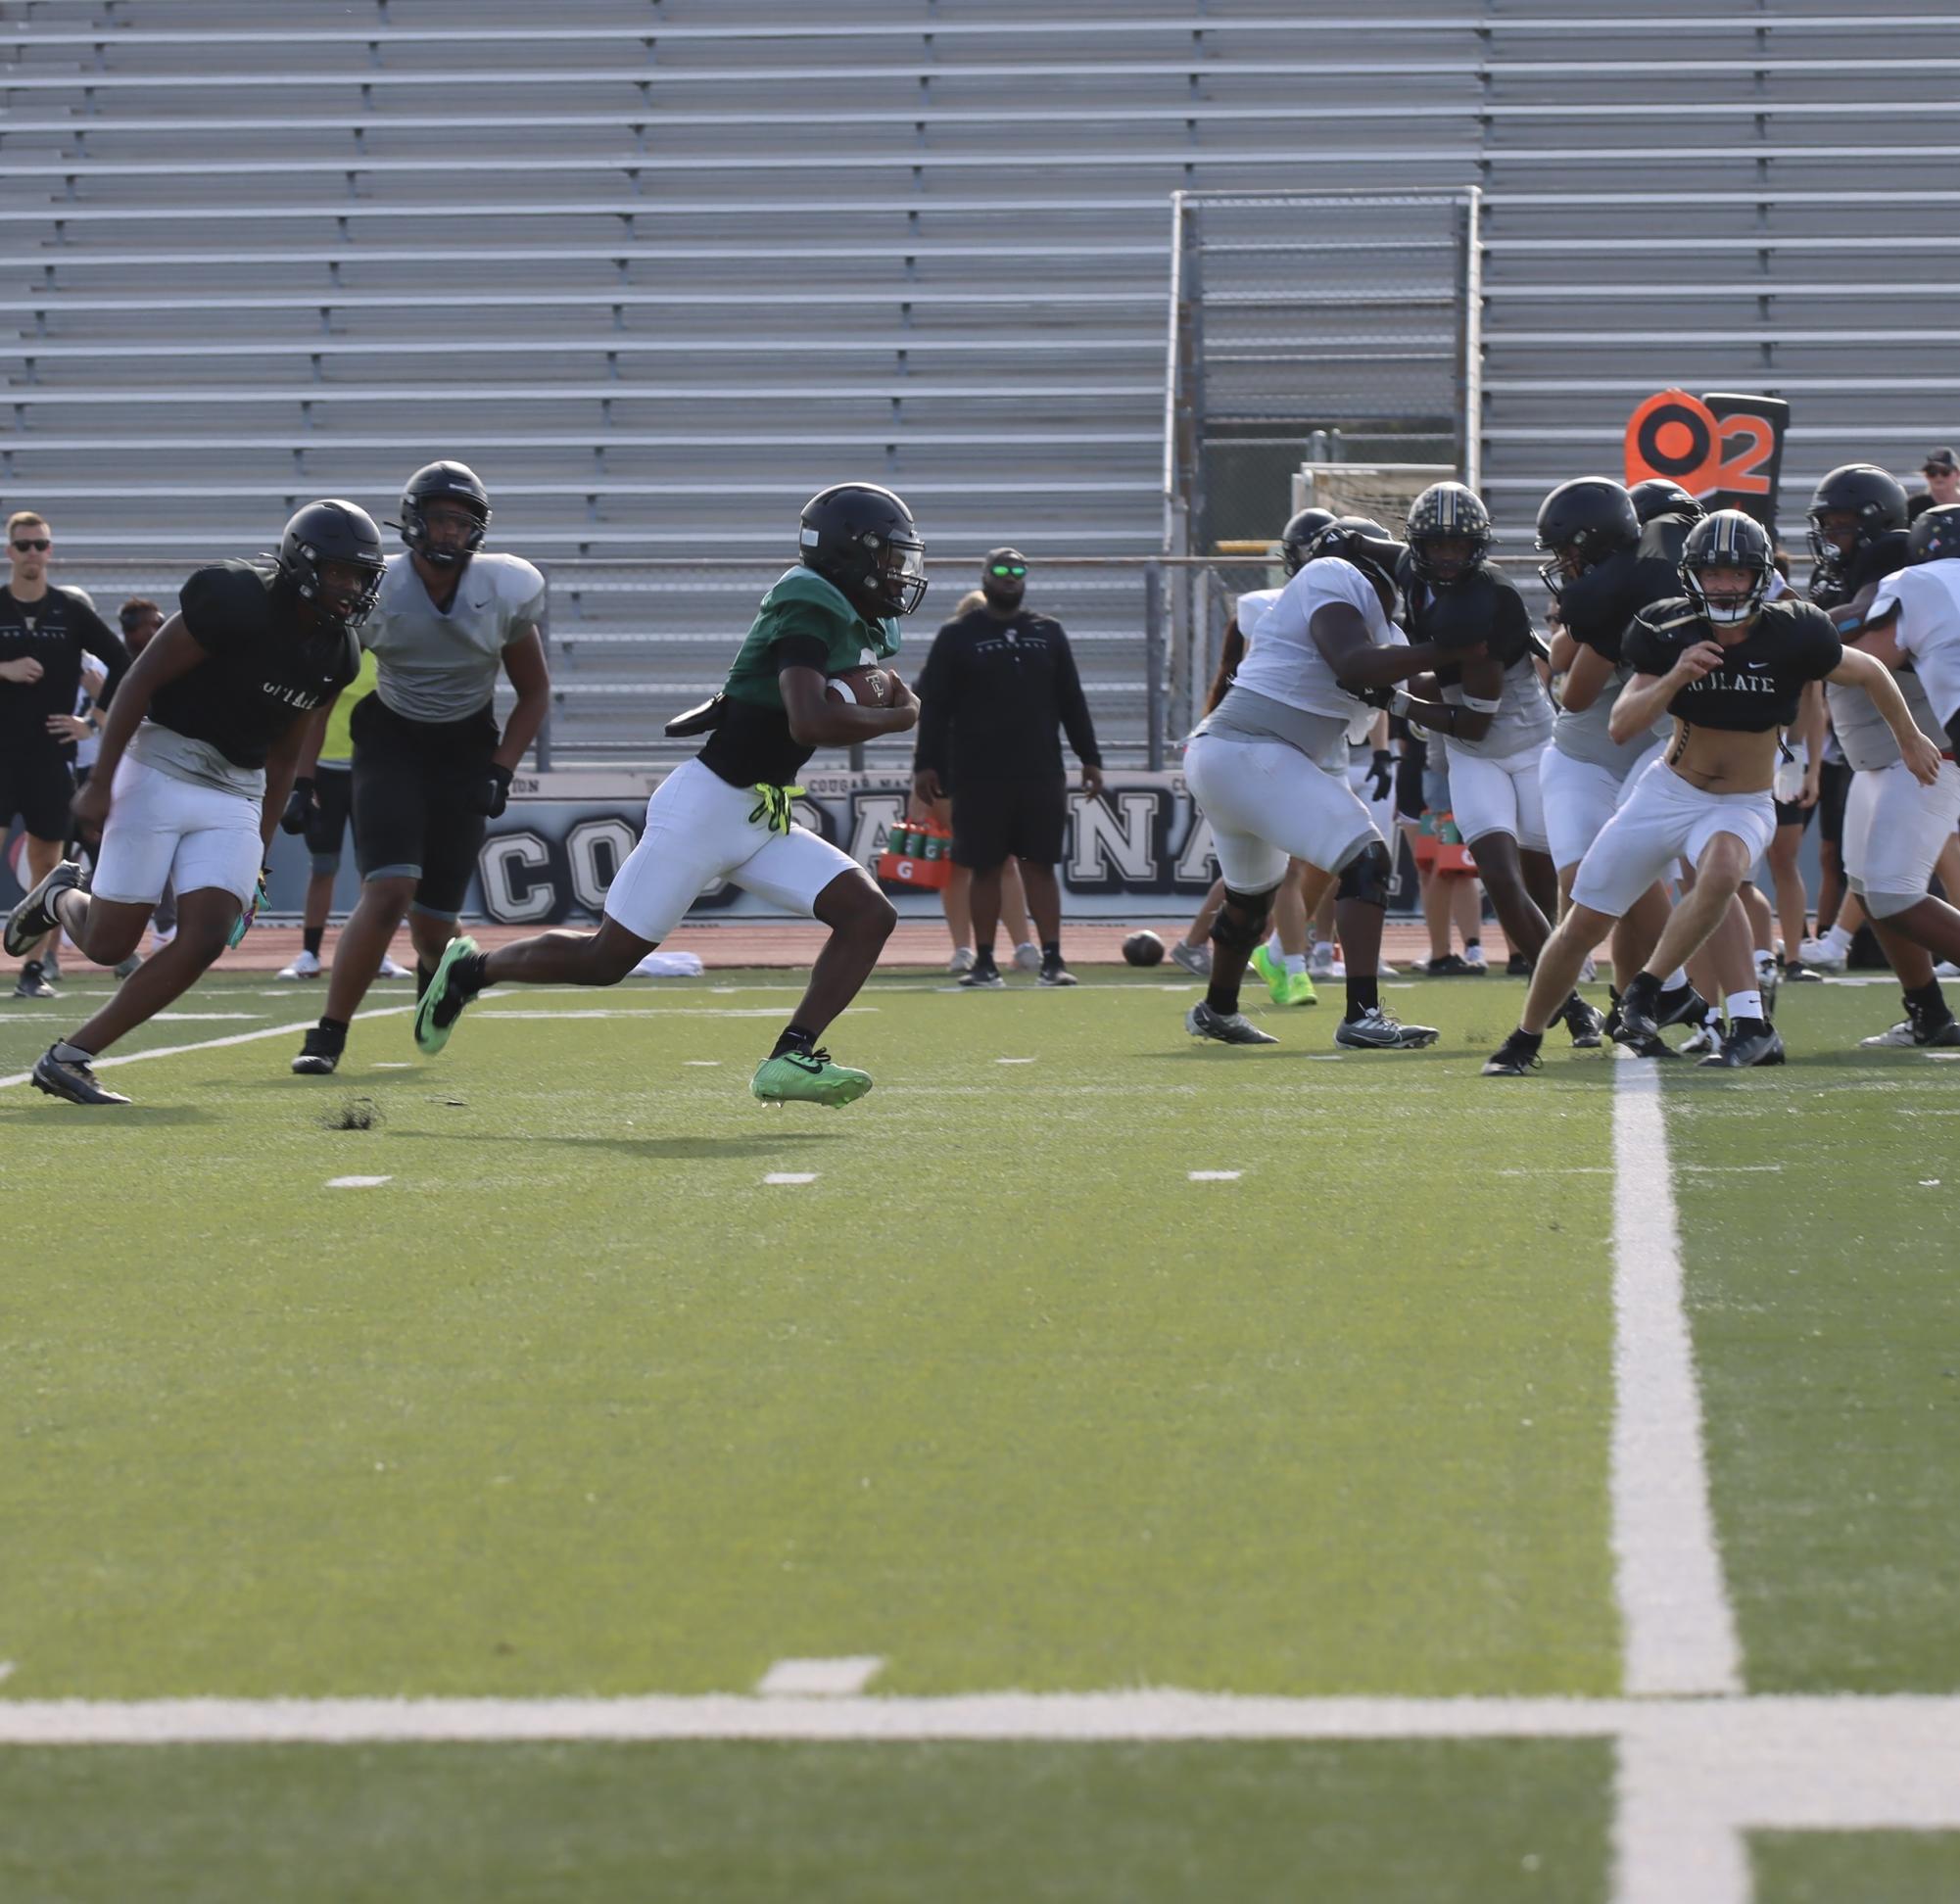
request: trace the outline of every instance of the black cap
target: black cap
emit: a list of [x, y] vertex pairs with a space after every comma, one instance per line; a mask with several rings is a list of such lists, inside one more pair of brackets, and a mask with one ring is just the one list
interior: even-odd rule
[[1028, 566], [1027, 559], [1020, 551], [1010, 547], [1002, 547], [989, 551], [983, 560], [982, 573], [989, 572], [995, 564], [1018, 564], [1025, 568]]
[[1950, 447], [1940, 447], [1929, 452], [1922, 465], [1922, 472], [1933, 470], [1952, 471], [1960, 466], [1960, 459], [1956, 459], [1955, 451]]

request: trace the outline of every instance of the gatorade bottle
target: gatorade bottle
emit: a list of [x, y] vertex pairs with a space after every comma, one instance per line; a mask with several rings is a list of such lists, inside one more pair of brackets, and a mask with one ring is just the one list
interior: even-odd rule
[[929, 865], [939, 863], [945, 856], [948, 843], [947, 837], [935, 824], [929, 823], [924, 834], [919, 854]]

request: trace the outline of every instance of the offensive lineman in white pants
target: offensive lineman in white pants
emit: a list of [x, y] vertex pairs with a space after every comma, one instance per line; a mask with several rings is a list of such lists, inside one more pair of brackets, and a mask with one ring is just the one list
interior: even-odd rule
[[1847, 632], [1847, 640], [1896, 672], [1899, 687], [1919, 728], [1943, 754], [1935, 784], [1923, 787], [1904, 764], [1888, 731], [1875, 724], [1863, 696], [1835, 688], [1828, 690], [1834, 725], [1854, 776], [1845, 810], [1842, 851], [1848, 885], [1859, 897], [1904, 990], [1906, 1021], [1863, 1043], [1877, 1045], [1960, 1046], [1960, 1031], [1933, 971], [1935, 958], [1960, 959], [1960, 911], [1929, 893], [1934, 867], [1960, 821], [1960, 768], [1953, 759], [1960, 737], [1960, 504], [1923, 511], [1908, 537], [1908, 566], [1880, 580], [1862, 627]]
[[[1540, 761], [1553, 729], [1554, 711], [1538, 669], [1540, 653], [1527, 609], [1515, 585], [1486, 558], [1494, 537], [1486, 505], [1467, 486], [1449, 481], [1428, 487], [1412, 501], [1408, 518], [1409, 548], [1399, 572], [1410, 634], [1443, 651], [1447, 661], [1434, 682], [1416, 682], [1397, 705], [1408, 719], [1444, 738], [1456, 823], [1513, 950], [1535, 964], [1557, 910], [1557, 878], [1550, 853], [1539, 777]], [[1603, 1017], [1573, 992], [1558, 1012], [1576, 1047], [1597, 1048], [1602, 1043]]]
[[[1686, 542], [1680, 572], [1688, 597], [1645, 609], [1628, 631], [1623, 652], [1637, 674], [1613, 708], [1613, 737], [1630, 738], [1665, 706], [1677, 724], [1664, 760], [1649, 771], [1586, 854], [1573, 884], [1571, 907], [1544, 950], [1520, 1025], [1484, 1067], [1486, 1075], [1521, 1075], [1536, 1068], [1543, 1033], [1589, 951], [1678, 855], [1694, 863], [1697, 881], [1620, 1002], [1625, 1033], [1634, 1038], [1656, 1036], [1661, 976], [1691, 956], [1715, 928], [1776, 826], [1771, 791], [1779, 730], [1794, 719], [1805, 683], [1823, 678], [1863, 690], [1879, 707], [1915, 778], [1929, 785], [1937, 778], [1938, 750], [1918, 732], [1890, 673], [1869, 655], [1844, 649], [1829, 617], [1809, 603], [1764, 600], [1774, 567], [1768, 534], [1741, 511], [1723, 510], [1698, 523]], [[1783, 1048], [1753, 992], [1731, 996], [1732, 1036], [1722, 1055], [1702, 1062], [1732, 1068], [1783, 1062]]]
[[1348, 738], [1366, 737], [1375, 712], [1357, 690], [1381, 690], [1437, 661], [1434, 649], [1407, 646], [1389, 617], [1401, 546], [1366, 518], [1341, 518], [1312, 540], [1308, 560], [1267, 612], [1228, 692], [1193, 735], [1185, 753], [1186, 784], [1210, 824], [1226, 892], [1212, 933], [1215, 955], [1206, 1000], [1190, 1009], [1185, 1025], [1195, 1035], [1241, 1046], [1277, 1042], [1238, 1013], [1238, 990], [1248, 959], [1264, 937], [1274, 893], [1292, 857], [1308, 864], [1308, 909], [1337, 881], [1341, 936], [1347, 948], [1347, 1010], [1335, 1042], [1354, 1049], [1415, 1049], [1435, 1042], [1434, 1028], [1402, 1025], [1379, 1007], [1378, 969], [1383, 917], [1394, 878], [1388, 846], [1348, 781]]

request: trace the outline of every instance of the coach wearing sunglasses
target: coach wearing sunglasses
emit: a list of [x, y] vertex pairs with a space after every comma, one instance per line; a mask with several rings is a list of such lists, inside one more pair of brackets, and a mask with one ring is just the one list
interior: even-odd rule
[[1028, 906], [1041, 942], [1040, 983], [1051, 987], [1076, 983], [1061, 955], [1058, 863], [1062, 855], [1068, 790], [1059, 736], [1063, 731], [1081, 764], [1083, 788], [1093, 795], [1101, 792], [1100, 756], [1071, 645], [1059, 622], [1025, 607], [1028, 563], [1019, 551], [1003, 547], [986, 556], [981, 575], [982, 604], [940, 627], [918, 682], [922, 706], [915, 759], [914, 796], [926, 803], [951, 794], [954, 864], [970, 868], [976, 965], [960, 981], [963, 988], [989, 989], [1003, 985], [992, 952], [1004, 862], [1011, 855], [1021, 860]]
[[[77, 591], [50, 585], [46, 579], [53, 540], [47, 522], [35, 512], [19, 510], [7, 520], [10, 584], [0, 592], [0, 839], [18, 814], [26, 833], [26, 886], [31, 887], [59, 864], [69, 832], [75, 742], [72, 735], [84, 651], [99, 658], [107, 677], [95, 703], [105, 707], [129, 664], [129, 653]], [[46, 939], [31, 949], [15, 985], [17, 997], [45, 998], [56, 996], [41, 968]]]

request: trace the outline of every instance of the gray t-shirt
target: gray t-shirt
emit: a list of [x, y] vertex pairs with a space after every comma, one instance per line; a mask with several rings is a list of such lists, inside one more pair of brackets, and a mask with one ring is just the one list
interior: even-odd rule
[[[1903, 758], [1895, 738], [1873, 700], [1861, 688], [1826, 682], [1825, 690], [1832, 726], [1847, 763], [1856, 771], [1877, 771], [1890, 766]], [[1944, 749], [1950, 744], [1938, 722], [1925, 689], [1915, 672], [1907, 668], [1893, 676], [1919, 731]]]
[[1349, 760], [1348, 720], [1340, 716], [1314, 712], [1270, 697], [1235, 683], [1211, 713], [1200, 722], [1191, 738], [1205, 737], [1235, 742], [1281, 741], [1292, 746], [1328, 773], [1345, 777]]
[[[1487, 734], [1481, 739], [1472, 740], [1444, 736], [1449, 753], [1502, 759], [1544, 745], [1554, 730], [1554, 712], [1530, 653], [1506, 665], [1502, 680], [1499, 706]], [[1459, 683], [1442, 687], [1442, 698], [1454, 704], [1465, 704], [1465, 691]]]
[[262, 801], [266, 782], [264, 767], [238, 767], [214, 744], [145, 719], [139, 724], [128, 744], [127, 755], [173, 778]]
[[361, 645], [375, 653], [378, 665], [377, 692], [383, 704], [402, 717], [423, 723], [452, 723], [478, 713], [491, 703], [504, 647], [543, 621], [546, 582], [538, 569], [515, 555], [479, 551], [466, 563], [447, 612], [433, 600], [406, 551], [389, 558], [377, 606], [360, 629]]
[[1552, 744], [1568, 758], [1604, 767], [1621, 780], [1649, 753], [1655, 744], [1668, 738], [1672, 731], [1672, 719], [1663, 711], [1649, 728], [1623, 744], [1612, 741], [1608, 729], [1611, 713], [1621, 690], [1633, 677], [1633, 670], [1617, 665], [1611, 682], [1589, 707], [1580, 711], [1559, 707], [1552, 734]]

